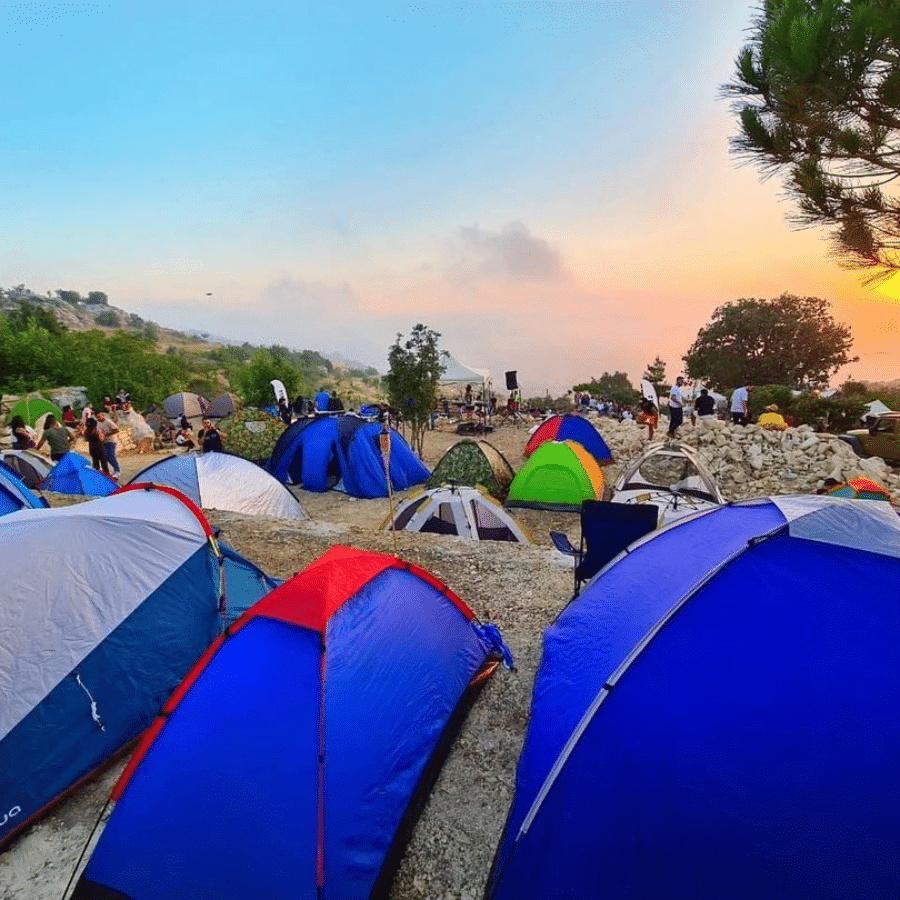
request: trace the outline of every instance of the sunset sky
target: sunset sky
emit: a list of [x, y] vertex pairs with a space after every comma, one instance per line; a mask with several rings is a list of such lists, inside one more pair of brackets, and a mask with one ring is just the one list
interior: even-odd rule
[[900, 283], [873, 290], [828, 258], [824, 232], [791, 230], [777, 179], [762, 183], [755, 168], [738, 165], [727, 145], [737, 123], [719, 88], [729, 79], [755, 10], [746, 0], [575, 0], [495, 2], [232, 2], [228, 0], [117, 0], [105, 3], [0, 3], [0, 36], [5, 72], [0, 99], [0, 287], [23, 283], [36, 292], [105, 290], [112, 304], [168, 327], [206, 331], [217, 336], [340, 354], [385, 369], [389, 344], [420, 321], [442, 334], [440, 345], [471, 366], [489, 368], [501, 389], [503, 371], [516, 368], [525, 395], [557, 393], [604, 371], [625, 370], [634, 382], [658, 353], [673, 379], [691, 342], [717, 306], [729, 300], [793, 293], [828, 298], [837, 319], [852, 326], [859, 361], [837, 376], [887, 380], [900, 377]]

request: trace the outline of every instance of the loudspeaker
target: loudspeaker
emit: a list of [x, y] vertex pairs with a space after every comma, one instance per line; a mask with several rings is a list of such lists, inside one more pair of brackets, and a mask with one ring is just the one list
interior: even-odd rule
[[508, 371], [505, 373], [506, 385], [506, 390], [518, 390], [517, 375], [517, 371]]

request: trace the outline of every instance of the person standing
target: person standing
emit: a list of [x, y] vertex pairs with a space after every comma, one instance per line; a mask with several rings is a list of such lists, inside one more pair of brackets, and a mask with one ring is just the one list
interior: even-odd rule
[[328, 405], [328, 412], [344, 412], [344, 406], [337, 394], [336, 390], [333, 390], [329, 398]]
[[49, 445], [51, 459], [54, 463], [59, 461], [69, 450], [74, 438], [68, 429], [57, 421], [54, 415], [50, 414], [46, 417], [43, 433], [35, 448], [39, 451], [45, 442]]
[[702, 388], [699, 396], [696, 397], [694, 403], [694, 411], [700, 422], [707, 422], [715, 420], [715, 399], [709, 395], [708, 389]]
[[648, 429], [648, 441], [652, 441], [655, 430], [658, 426], [659, 418], [658, 410], [653, 401], [647, 398], [642, 398], [639, 405], [641, 410], [636, 422], [641, 425], [647, 425]]
[[104, 446], [106, 452], [107, 460], [112, 469], [112, 477], [118, 481], [120, 474], [120, 467], [117, 460], [117, 440], [116, 435], [120, 433], [118, 427], [105, 412], [98, 412], [96, 417], [98, 423], [97, 428], [103, 440]]
[[744, 426], [748, 424], [749, 420], [749, 393], [752, 388], [750, 381], [745, 380], [740, 387], [736, 388], [732, 394], [730, 407], [733, 423]]
[[685, 399], [683, 390], [684, 380], [683, 376], [678, 376], [675, 383], [671, 388], [669, 394], [669, 402], [668, 406], [669, 414], [669, 425], [667, 435], [667, 439], [675, 439], [677, 430], [683, 422]]
[[107, 476], [110, 474], [107, 456], [102, 436], [98, 429], [98, 420], [92, 416], [87, 419], [85, 434], [93, 466], [97, 470], [103, 471]]

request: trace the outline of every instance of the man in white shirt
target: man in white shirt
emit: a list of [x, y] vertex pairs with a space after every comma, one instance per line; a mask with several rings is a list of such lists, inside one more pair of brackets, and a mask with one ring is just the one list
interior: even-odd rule
[[669, 394], [668, 408], [669, 414], [669, 425], [667, 435], [667, 439], [674, 439], [676, 435], [677, 430], [683, 422], [685, 399], [683, 391], [684, 380], [682, 376], [678, 376], [675, 383], [671, 388]]
[[730, 408], [734, 424], [745, 425], [749, 423], [749, 411], [748, 407], [749, 399], [749, 392], [752, 388], [752, 384], [747, 380], [740, 387], [736, 388], [732, 394]]

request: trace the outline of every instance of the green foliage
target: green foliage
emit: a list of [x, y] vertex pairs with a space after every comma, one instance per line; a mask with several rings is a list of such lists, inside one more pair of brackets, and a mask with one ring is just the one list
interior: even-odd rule
[[577, 393], [587, 392], [598, 399], [610, 400], [621, 405], [630, 405], [637, 401], [639, 393], [631, 384], [626, 373], [618, 371], [614, 373], [604, 372], [599, 379], [592, 377], [590, 382], [573, 386], [573, 390]]
[[275, 357], [268, 350], [258, 349], [245, 364], [235, 369], [230, 381], [233, 389], [247, 406], [260, 407], [273, 404], [274, 398], [271, 380], [276, 379], [282, 381], [288, 394], [292, 398], [298, 393], [300, 384], [300, 373], [288, 363]]
[[[882, 280], [900, 271], [900, 207], [895, 186], [900, 167], [896, 149], [900, 138], [900, 5], [894, 0], [766, 0], [753, 29], [750, 42], [738, 55], [734, 80], [723, 88], [725, 95], [733, 98], [742, 129], [732, 143], [736, 153], [757, 163], [765, 175], [783, 174], [787, 192], [798, 208], [793, 217], [801, 226], [830, 226], [833, 251], [845, 266], [868, 270], [870, 282]], [[894, 193], [883, 190], [890, 185]]]
[[10, 326], [14, 329], [26, 330], [31, 323], [57, 336], [68, 328], [57, 319], [53, 312], [35, 303], [25, 300], [20, 300], [16, 309], [10, 311], [7, 315]]
[[688, 375], [721, 390], [728, 390], [748, 379], [755, 384], [785, 384], [797, 388], [823, 385], [841, 366], [859, 359], [848, 355], [853, 341], [849, 327], [833, 320], [827, 300], [784, 294], [774, 299], [742, 299], [722, 305], [714, 311], [711, 322], [701, 330], [684, 359]]
[[114, 310], [106, 310], [96, 315], [95, 320], [97, 324], [105, 327], [116, 328], [120, 327], [121, 323], [119, 315]]
[[439, 334], [422, 324], [416, 324], [407, 340], [399, 333], [388, 354], [389, 371], [385, 378], [389, 405], [397, 410], [403, 422], [410, 425], [411, 431], [410, 445], [421, 456], [423, 451], [424, 433], [431, 413], [437, 405], [439, 380], [445, 369], [442, 358], [447, 353], [438, 349]]
[[84, 300], [85, 303], [89, 305], [108, 305], [108, 298], [106, 293], [98, 291], [91, 291]]
[[76, 305], [84, 301], [83, 299], [77, 291], [58, 289], [56, 292], [57, 296], [61, 301]]
[[665, 362], [657, 355], [652, 363], [648, 364], [643, 377], [652, 384], [658, 391], [661, 385], [665, 382], [666, 376], [665, 372], [666, 366]]
[[779, 407], [779, 412], [790, 420], [796, 426], [809, 425], [820, 431], [841, 432], [857, 427], [866, 401], [858, 395], [824, 398], [811, 391], [805, 391], [796, 396], [790, 386], [770, 384], [754, 387], [750, 394], [749, 409], [752, 421], [762, 414], [768, 405], [775, 404]]

